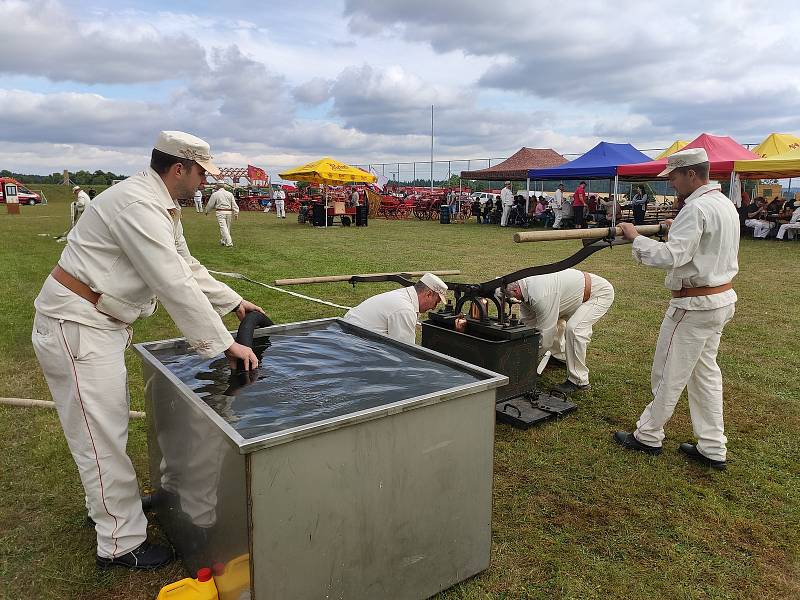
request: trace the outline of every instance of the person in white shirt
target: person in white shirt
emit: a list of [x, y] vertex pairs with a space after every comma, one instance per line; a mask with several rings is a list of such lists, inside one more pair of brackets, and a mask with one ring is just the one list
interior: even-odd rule
[[558, 188], [556, 189], [551, 207], [555, 216], [552, 228], [555, 229], [560, 229], [561, 223], [564, 216], [563, 206], [564, 204], [564, 184], [559, 184]]
[[593, 325], [608, 312], [614, 300], [614, 288], [606, 279], [593, 274], [573, 269], [568, 269], [555, 273], [524, 278], [507, 286], [506, 295], [521, 302], [520, 318], [523, 322], [540, 330], [540, 355], [549, 350], [553, 357], [566, 363], [567, 380], [554, 389], [566, 394], [589, 389], [589, 372], [586, 362], [586, 352], [593, 333]]
[[351, 194], [350, 199], [350, 205], [354, 207], [358, 207], [360, 204], [360, 196], [359, 192], [357, 188], [354, 188]]
[[285, 211], [285, 200], [286, 196], [284, 190], [279, 188], [273, 192], [273, 199], [277, 218], [286, 218]]
[[131, 323], [154, 312], [158, 298], [185, 337], [190, 347], [207, 359], [225, 354], [232, 366], [241, 358], [249, 370], [259, 365], [253, 350], [235, 342], [220, 316], [233, 312], [242, 320], [247, 312], [263, 310], [213, 278], [190, 253], [183, 234], [177, 198], [189, 198], [204, 181], [206, 172], [216, 173], [207, 142], [183, 132], [167, 131], [160, 133], [152, 153], [150, 168], [101, 192], [69, 235], [67, 245], [36, 299], [32, 343], [49, 388], [85, 491], [87, 506], [97, 534], [97, 564], [101, 567], [120, 565], [141, 569], [155, 568], [171, 561], [171, 550], [146, 542], [147, 521], [142, 509], [136, 474], [126, 451], [129, 401], [125, 351], [132, 339]]
[[433, 310], [441, 300], [445, 304], [447, 287], [440, 278], [430, 273], [425, 273], [415, 285], [383, 293], [369, 298], [345, 314], [344, 321], [409, 344], [414, 344], [416, 337], [416, 327], [418, 314]]
[[502, 211], [500, 226], [504, 227], [508, 226], [508, 220], [510, 212], [514, 202], [514, 197], [511, 188], [511, 181], [506, 181], [500, 195], [501, 199]]
[[789, 238], [793, 240], [796, 234], [794, 230], [800, 229], [800, 201], [796, 201], [794, 204], [795, 208], [791, 216], [788, 224], [781, 224], [778, 230], [776, 237], [779, 240], [783, 240], [788, 231]]
[[233, 217], [238, 217], [239, 208], [232, 193], [226, 190], [223, 183], [220, 182], [216, 184], [216, 190], [211, 195], [205, 209], [205, 214], [208, 214], [211, 209], [215, 210], [220, 233], [220, 244], [226, 247], [232, 247], [233, 243], [230, 231]]
[[75, 196], [75, 200], [73, 203], [73, 219], [72, 226], [77, 223], [79, 219], [89, 205], [91, 200], [87, 193], [79, 186], [75, 185], [72, 189], [73, 195]]
[[194, 194], [193, 198], [195, 207], [196, 208], [196, 212], [201, 213], [203, 212], [203, 204], [202, 193], [199, 188]]
[[719, 183], [709, 181], [709, 163], [706, 151], [701, 148], [681, 151], [668, 156], [667, 167], [658, 177], [667, 176], [678, 194], [686, 196], [685, 204], [670, 226], [668, 241], [661, 242], [639, 235], [632, 224], [620, 223], [625, 238], [633, 242], [632, 255], [638, 263], [667, 270], [665, 287], [671, 291], [672, 298], [662, 323], [653, 361], [651, 380], [653, 399], [641, 415], [634, 433], [617, 431], [614, 439], [626, 448], [659, 455], [664, 437], [664, 426], [670, 419], [683, 390], [687, 388], [690, 413], [697, 444], [682, 443], [678, 449], [696, 462], [718, 469], [726, 469], [726, 438], [724, 434], [722, 377], [716, 359], [722, 331], [734, 314], [737, 297], [731, 282], [738, 271], [739, 217], [733, 203], [721, 193]]

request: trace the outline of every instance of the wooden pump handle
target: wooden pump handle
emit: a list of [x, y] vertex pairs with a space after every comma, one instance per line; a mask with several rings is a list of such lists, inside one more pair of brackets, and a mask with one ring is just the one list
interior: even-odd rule
[[[514, 241], [518, 243], [561, 240], [584, 239], [600, 239], [608, 237], [613, 231], [615, 237], [622, 237], [622, 230], [620, 227], [596, 227], [598, 228], [580, 229], [535, 231], [518, 232], [514, 234]], [[635, 228], [641, 235], [654, 235], [660, 232], [666, 232], [667, 227], [660, 225], [640, 225]]]

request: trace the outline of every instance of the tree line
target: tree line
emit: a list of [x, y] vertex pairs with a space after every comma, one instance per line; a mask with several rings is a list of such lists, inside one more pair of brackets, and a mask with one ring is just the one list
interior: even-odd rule
[[[92, 172], [84, 170], [80, 170], [76, 172], [68, 172], [70, 181], [71, 182], [78, 185], [111, 185], [114, 180], [120, 180], [124, 179], [128, 176], [99, 170]], [[40, 175], [16, 173], [8, 170], [0, 170], [0, 177], [12, 177], [22, 183], [35, 184], [59, 184], [63, 183], [63, 173], [53, 173], [49, 175]]]

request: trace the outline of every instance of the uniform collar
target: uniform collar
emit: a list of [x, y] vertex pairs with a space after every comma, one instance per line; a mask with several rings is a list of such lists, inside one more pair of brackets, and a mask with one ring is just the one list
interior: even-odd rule
[[406, 286], [405, 290], [408, 294], [411, 301], [417, 313], [419, 313], [419, 299], [415, 289], [413, 286]]
[[707, 184], [705, 184], [696, 189], [695, 191], [686, 198], [685, 203], [687, 203], [697, 198], [702, 195], [712, 191], [717, 191], [721, 190], [721, 185], [717, 182], [710, 182]]
[[157, 198], [165, 210], [171, 210], [180, 209], [179, 205], [172, 199], [171, 195], [162, 179], [160, 175], [151, 168], [149, 166], [144, 172], [144, 173], [151, 185], [157, 193]]

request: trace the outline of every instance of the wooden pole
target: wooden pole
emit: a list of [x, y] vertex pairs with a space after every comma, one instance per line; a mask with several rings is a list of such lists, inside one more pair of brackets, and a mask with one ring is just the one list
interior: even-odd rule
[[445, 275], [459, 275], [461, 270], [444, 270], [440, 271], [411, 271], [388, 273], [376, 273], [353, 275], [345, 275], [323, 276], [275, 280], [275, 285], [279, 286], [286, 285], [294, 285], [318, 283], [341, 282], [349, 281], [354, 276], [361, 276], [366, 277], [370, 276], [391, 275], [402, 275], [406, 276], [419, 277], [428, 272], [438, 276]]
[[[622, 229], [619, 227], [612, 228], [608, 227], [600, 227], [590, 229], [558, 230], [519, 232], [514, 234], [514, 241], [518, 243], [545, 241], [580, 239], [601, 239], [607, 237], [613, 232], [615, 237], [622, 237]], [[662, 225], [643, 225], [636, 226], [636, 230], [643, 235], [654, 235], [660, 233]]]

